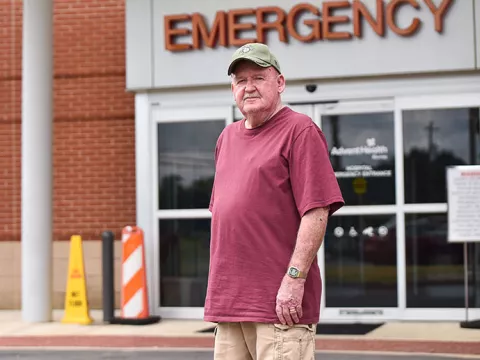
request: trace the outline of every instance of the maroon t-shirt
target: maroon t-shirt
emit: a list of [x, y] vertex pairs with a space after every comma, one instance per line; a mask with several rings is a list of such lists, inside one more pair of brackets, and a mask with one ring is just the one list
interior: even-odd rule
[[[214, 322], [251, 322], [280, 323], [275, 311], [277, 292], [288, 267], [296, 242], [301, 217], [310, 209], [330, 205], [330, 215], [344, 204], [338, 184], [329, 159], [328, 149], [324, 135], [309, 117], [284, 107], [262, 126], [252, 129], [246, 129], [244, 119], [226, 127], [218, 139], [215, 154], [216, 171], [210, 206], [212, 212], [210, 266], [204, 320]], [[302, 324], [319, 322], [321, 283], [319, 268], [315, 258], [310, 269], [305, 285]]]

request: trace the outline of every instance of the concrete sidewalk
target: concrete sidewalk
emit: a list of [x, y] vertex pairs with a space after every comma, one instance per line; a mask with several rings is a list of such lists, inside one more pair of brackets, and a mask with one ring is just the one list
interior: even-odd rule
[[[90, 311], [95, 321], [92, 325], [61, 324], [63, 311], [54, 311], [54, 321], [49, 323], [31, 324], [22, 322], [20, 311], [0, 311], [0, 347], [78, 347], [99, 348], [213, 348], [213, 334], [198, 332], [213, 327], [213, 324], [199, 320], [173, 320], [163, 319], [157, 324], [141, 326], [103, 324], [101, 311]], [[458, 322], [389, 322], [365, 335], [317, 335], [317, 349], [333, 351], [367, 351], [460, 354], [480, 355], [480, 329], [461, 329]]]

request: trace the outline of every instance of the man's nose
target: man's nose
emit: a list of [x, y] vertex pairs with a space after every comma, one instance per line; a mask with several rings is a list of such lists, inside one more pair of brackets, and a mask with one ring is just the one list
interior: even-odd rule
[[247, 92], [252, 92], [256, 90], [255, 85], [254, 87], [254, 82], [250, 80], [248, 80], [246, 85], [245, 90]]

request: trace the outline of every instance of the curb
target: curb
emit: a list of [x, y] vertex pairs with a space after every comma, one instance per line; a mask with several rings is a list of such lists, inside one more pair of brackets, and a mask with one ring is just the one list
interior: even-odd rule
[[[168, 348], [173, 349], [177, 348], [190, 349], [213, 349], [214, 339], [210, 337], [170, 337], [148, 336], [102, 336], [65, 336], [12, 336], [0, 338], [0, 348], [34, 348], [38, 347], [61, 348], [96, 348], [103, 349], [107, 348], [124, 349], [143, 349]], [[353, 352], [383, 352], [464, 355], [480, 355], [480, 342], [442, 341], [402, 340], [360, 339], [316, 339], [316, 351]]]
[[446, 341], [405, 340], [362, 339], [361, 340], [353, 339], [338, 339], [316, 340], [316, 350], [323, 351], [345, 351], [368, 352], [385, 352], [408, 353], [438, 354], [459, 355], [480, 355], [480, 343], [476, 342]]

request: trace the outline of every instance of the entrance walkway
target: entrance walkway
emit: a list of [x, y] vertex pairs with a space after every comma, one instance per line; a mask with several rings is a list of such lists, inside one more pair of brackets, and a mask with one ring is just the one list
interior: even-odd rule
[[[102, 311], [92, 311], [91, 315], [96, 321], [90, 325], [73, 325], [60, 323], [63, 311], [54, 311], [54, 321], [49, 323], [31, 324], [22, 322], [20, 311], [2, 311], [0, 315], [0, 347], [50, 347], [119, 348], [213, 348], [213, 333], [200, 333], [214, 324], [196, 320], [163, 320], [157, 324], [145, 326], [111, 325], [102, 323]], [[480, 355], [480, 329], [464, 329], [454, 322], [389, 322], [365, 335], [317, 335], [317, 350], [336, 351], [394, 352]]]

